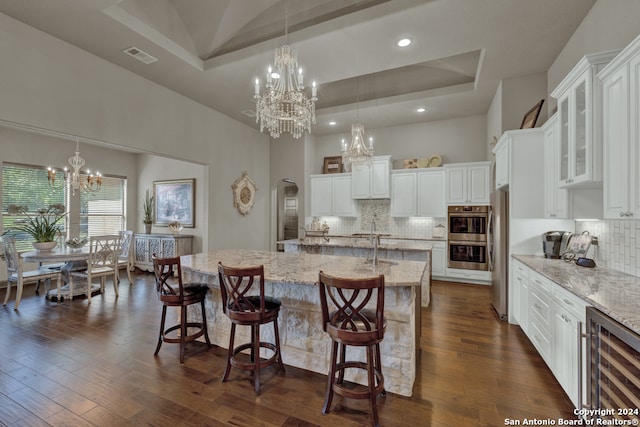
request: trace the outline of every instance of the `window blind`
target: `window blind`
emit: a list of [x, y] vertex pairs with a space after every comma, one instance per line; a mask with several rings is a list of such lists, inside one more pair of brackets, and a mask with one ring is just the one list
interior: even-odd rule
[[[126, 179], [114, 177], [103, 177], [100, 191], [95, 193], [81, 192], [80, 197], [80, 237], [87, 237], [110, 234], [115, 234], [124, 229], [126, 222], [126, 218], [125, 214], [126, 210], [125, 202], [126, 186]], [[81, 178], [86, 180], [86, 176], [81, 176]]]
[[[38, 210], [47, 208], [53, 205], [62, 205], [66, 207], [65, 198], [65, 191], [62, 179], [57, 180], [58, 189], [54, 190], [48, 184], [46, 168], [42, 167], [4, 163], [2, 170], [2, 222], [3, 232], [10, 230], [18, 223], [26, 220], [26, 216], [18, 211], [23, 208], [32, 216], [37, 215]], [[10, 231], [11, 235], [15, 237], [17, 250], [21, 252], [33, 250], [31, 243], [35, 240], [25, 232]], [[66, 218], [58, 223], [63, 234], [66, 227]]]

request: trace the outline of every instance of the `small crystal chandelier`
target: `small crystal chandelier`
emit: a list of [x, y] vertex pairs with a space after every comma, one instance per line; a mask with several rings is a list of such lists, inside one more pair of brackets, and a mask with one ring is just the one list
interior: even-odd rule
[[289, 132], [296, 139], [301, 137], [305, 130], [311, 133], [311, 123], [316, 124], [315, 113], [315, 103], [317, 99], [317, 90], [315, 80], [312, 84], [311, 98], [308, 97], [304, 89], [302, 68], [298, 67], [297, 54], [288, 44], [286, 4], [285, 2], [285, 45], [275, 51], [274, 68], [268, 66], [266, 78], [266, 91], [260, 95], [260, 79], [255, 79], [256, 122], [260, 122], [260, 129], [261, 133], [266, 128], [273, 139], [278, 138], [283, 132]]
[[364, 125], [358, 122], [352, 124], [351, 132], [352, 136], [351, 144], [347, 146], [346, 142], [343, 138], [341, 148], [343, 160], [343, 164], [351, 164], [349, 165], [367, 163], [371, 162], [373, 155], [373, 138], [369, 137], [369, 144], [365, 145], [364, 132]]
[[351, 165], [358, 164], [370, 164], [373, 154], [373, 138], [369, 137], [369, 144], [365, 145], [364, 132], [364, 125], [358, 121], [359, 115], [359, 109], [358, 107], [359, 101], [358, 97], [359, 93], [359, 80], [357, 87], [356, 112], [356, 123], [352, 124], [351, 132], [352, 136], [351, 144], [348, 146], [343, 138], [341, 148], [343, 163], [349, 169]]
[[[80, 156], [79, 149], [79, 142], [76, 138], [76, 148], [75, 155], [69, 158], [68, 162], [74, 170], [71, 173], [66, 166], [58, 171], [63, 171], [63, 180], [56, 184], [56, 174], [58, 170], [52, 167], [47, 168], [48, 181], [51, 189], [59, 189], [68, 184], [72, 190], [72, 194], [75, 195], [77, 191], [83, 191], [89, 193], [94, 194], [100, 190], [102, 182], [102, 175], [98, 171], [95, 176], [88, 170], [85, 173], [80, 170], [85, 164], [85, 160]], [[86, 175], [86, 180], [81, 180], [81, 173]]]

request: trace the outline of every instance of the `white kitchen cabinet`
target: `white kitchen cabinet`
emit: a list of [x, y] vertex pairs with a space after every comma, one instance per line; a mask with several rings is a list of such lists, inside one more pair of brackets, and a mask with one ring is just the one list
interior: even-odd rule
[[[553, 353], [554, 357], [552, 371], [570, 399], [576, 407], [580, 407], [581, 402], [586, 394], [586, 340], [582, 338], [586, 331], [586, 309], [589, 304], [557, 285], [553, 289]], [[579, 359], [583, 363], [576, 363]]]
[[603, 84], [603, 156], [604, 166], [603, 191], [604, 217], [612, 219], [621, 218], [640, 218], [640, 188], [638, 167], [640, 167], [640, 117], [640, 36], [615, 57], [598, 75]]
[[352, 165], [352, 197], [355, 199], [390, 199], [391, 156], [375, 156], [370, 163], [356, 164]]
[[407, 217], [416, 216], [417, 210], [417, 173], [413, 171], [398, 170], [400, 171], [393, 171], [391, 175], [391, 191], [390, 214], [393, 217]]
[[145, 271], [153, 271], [153, 262], [152, 258], [154, 254], [160, 258], [174, 257], [192, 254], [193, 236], [187, 235], [157, 234], [134, 234], [134, 243], [133, 247], [134, 251], [133, 257], [135, 267]]
[[559, 147], [559, 134], [558, 115], [556, 112], [542, 127], [544, 134], [544, 214], [545, 218], [570, 218], [569, 205], [569, 190], [558, 187], [560, 164], [560, 160], [557, 154]]
[[328, 216], [351, 217], [357, 216], [357, 202], [352, 198], [351, 191], [351, 174], [347, 173], [337, 174], [310, 175], [310, 204], [311, 216]]
[[[518, 322], [525, 333], [541, 355], [576, 408], [580, 408], [587, 391], [587, 380], [586, 357], [587, 345], [585, 337], [586, 331], [586, 309], [589, 304], [566, 289], [519, 262], [513, 259], [514, 278], [518, 278], [513, 288], [515, 305], [514, 316], [521, 316]], [[524, 291], [523, 283], [529, 287], [528, 293]], [[526, 320], [525, 313], [529, 316]]]
[[514, 304], [513, 314], [514, 318], [526, 334], [529, 328], [528, 312], [529, 308], [529, 268], [517, 261], [512, 260], [513, 282], [512, 291], [515, 293], [513, 298]]
[[468, 283], [487, 284], [491, 282], [491, 272], [487, 271], [462, 269], [452, 268], [446, 267], [446, 277], [451, 280], [455, 281], [455, 279], [461, 279]]
[[446, 276], [446, 242], [434, 242], [431, 253], [432, 273], [432, 277], [436, 277], [443, 278]]
[[433, 217], [442, 218], [446, 217], [445, 190], [445, 173], [443, 168], [433, 168], [431, 169], [418, 169], [400, 170], [392, 171], [391, 178], [391, 192], [390, 215], [393, 217], [411, 217], [415, 216], [424, 217]]
[[596, 74], [616, 55], [618, 51], [611, 51], [584, 56], [550, 95], [558, 100], [559, 142], [559, 159], [560, 163], [559, 186], [564, 187], [591, 187], [601, 185], [602, 179], [602, 112], [601, 108], [602, 94], [601, 82], [596, 78]]
[[417, 175], [417, 216], [426, 217], [445, 218], [447, 215], [446, 211], [445, 192], [445, 172], [444, 168], [428, 168], [430, 169], [418, 170]]
[[445, 165], [445, 173], [446, 203], [450, 205], [488, 205], [490, 201], [490, 162], [477, 162], [473, 163], [449, 164]]
[[505, 138], [501, 137], [493, 150], [495, 157], [495, 190], [505, 189], [509, 186], [510, 164], [509, 147], [510, 147]]

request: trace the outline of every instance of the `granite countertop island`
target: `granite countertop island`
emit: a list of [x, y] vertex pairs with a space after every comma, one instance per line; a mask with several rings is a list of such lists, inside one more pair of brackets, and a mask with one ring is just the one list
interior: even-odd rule
[[619, 271], [598, 266], [594, 268], [587, 268], [578, 266], [573, 262], [568, 262], [558, 259], [549, 259], [542, 256], [524, 255], [513, 255], [513, 258], [523, 263], [527, 266], [568, 290], [605, 314], [636, 333], [640, 334], [640, 277], [633, 276]]
[[[306, 237], [302, 239], [293, 239], [277, 242], [284, 245], [284, 252], [331, 255], [372, 258], [374, 252], [371, 239], [368, 234], [349, 236]], [[395, 237], [379, 234], [379, 243], [377, 251], [379, 259], [392, 260], [406, 260], [423, 261], [427, 263], [428, 276], [423, 282], [420, 298], [422, 307], [428, 307], [430, 303], [430, 282], [432, 266], [431, 261], [431, 252], [435, 241], [447, 241], [439, 238], [425, 239], [415, 239]]]
[[[230, 324], [222, 310], [217, 268], [218, 262], [236, 267], [264, 265], [266, 292], [282, 301], [279, 322], [283, 360], [285, 364], [324, 374], [328, 372], [331, 342], [327, 334], [323, 332], [318, 288], [316, 284], [320, 269], [328, 274], [342, 277], [359, 278], [385, 274], [385, 316], [387, 320], [387, 328], [381, 347], [385, 387], [388, 391], [405, 396], [411, 396], [416, 375], [417, 353], [419, 349], [420, 327], [420, 291], [424, 280], [428, 280], [429, 272], [425, 261], [381, 260], [379, 267], [373, 267], [365, 258], [331, 255], [243, 250], [217, 250], [181, 257], [182, 270], [185, 280], [208, 283], [211, 291], [207, 298], [207, 310], [209, 334], [213, 344], [228, 348]], [[248, 328], [239, 328], [238, 340], [248, 340]], [[271, 328], [266, 327], [260, 329], [268, 338], [273, 334]], [[360, 378], [354, 377], [353, 381], [365, 381], [364, 377]]]

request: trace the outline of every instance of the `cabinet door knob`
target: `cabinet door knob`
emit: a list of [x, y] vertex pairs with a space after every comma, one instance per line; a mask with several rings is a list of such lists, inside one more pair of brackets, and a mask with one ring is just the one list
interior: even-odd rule
[[620, 212], [620, 217], [623, 217], [627, 214], [625, 212]]

